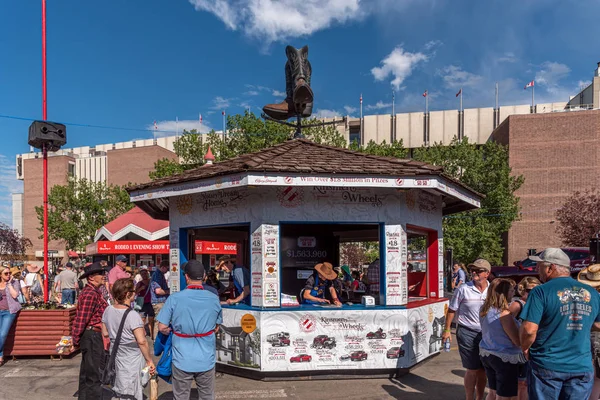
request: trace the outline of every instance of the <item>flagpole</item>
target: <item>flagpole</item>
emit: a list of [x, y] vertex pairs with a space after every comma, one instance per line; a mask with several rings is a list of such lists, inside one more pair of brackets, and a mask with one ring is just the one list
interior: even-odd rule
[[396, 140], [395, 127], [395, 92], [393, 89], [392, 94], [392, 114], [391, 118], [392, 124], [392, 142]]
[[428, 90], [425, 91], [426, 97], [425, 95], [426, 100], [426, 104], [425, 113], [427, 116], [428, 112]]
[[498, 84], [496, 81], [495, 88], [495, 108], [498, 109], [499, 107], [499, 91]]
[[535, 83], [532, 87], [532, 113], [534, 113], [535, 109], [534, 95], [535, 89]]
[[361, 92], [360, 99], [360, 144], [363, 144], [364, 139], [363, 136], [363, 99], [362, 94]]
[[225, 112], [223, 109], [222, 113], [223, 123], [223, 136], [222, 134], [223, 141], [224, 143], [226, 132], [226, 127], [225, 116]]
[[461, 112], [464, 111], [463, 106], [463, 90], [461, 87], [460, 92], [461, 90], [460, 97], [460, 110]]

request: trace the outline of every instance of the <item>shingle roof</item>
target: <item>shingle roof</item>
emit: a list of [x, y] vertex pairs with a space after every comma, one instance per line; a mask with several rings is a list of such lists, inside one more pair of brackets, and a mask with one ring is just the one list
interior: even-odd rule
[[414, 160], [402, 159], [372, 155], [346, 149], [320, 144], [304, 139], [294, 139], [262, 150], [210, 165], [206, 165], [172, 176], [158, 179], [148, 183], [134, 186], [127, 188], [129, 192], [163, 187], [169, 185], [243, 172], [278, 173], [339, 174], [374, 175], [409, 176], [428, 175], [441, 175], [472, 192], [474, 191], [453, 178], [444, 175], [442, 168]]

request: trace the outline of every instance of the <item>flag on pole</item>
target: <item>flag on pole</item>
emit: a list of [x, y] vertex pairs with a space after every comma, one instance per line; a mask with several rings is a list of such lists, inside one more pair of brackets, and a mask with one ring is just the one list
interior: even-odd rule
[[425, 97], [429, 96], [428, 95], [428, 91], [426, 89], [422, 96]]
[[153, 124], [154, 124], [154, 130], [156, 131], [158, 128], [157, 123], [155, 120]]
[[363, 98], [361, 93], [360, 98], [360, 104], [364, 103], [363, 102]]
[[530, 87], [534, 87], [534, 80], [531, 81], [525, 85], [524, 90], [525, 90]]
[[456, 93], [455, 97], [457, 97], [462, 94], [462, 88]]
[[222, 116], [225, 116], [225, 112], [224, 109], [222, 112]]
[[202, 116], [203, 115], [199, 114], [199, 121], [201, 125], [203, 121]]

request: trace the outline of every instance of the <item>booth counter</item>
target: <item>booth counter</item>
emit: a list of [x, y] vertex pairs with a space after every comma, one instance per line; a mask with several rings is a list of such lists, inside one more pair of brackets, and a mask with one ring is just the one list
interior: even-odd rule
[[[195, 243], [198, 239], [236, 242], [237, 263], [250, 269], [250, 305], [223, 306], [223, 324], [216, 338], [219, 363], [238, 373], [256, 371], [261, 376], [285, 372], [290, 374], [352, 371], [365, 373], [409, 368], [442, 349], [441, 337], [447, 304], [443, 291], [443, 254], [442, 215], [479, 207], [481, 195], [443, 174], [440, 168], [413, 161], [373, 156], [316, 144], [300, 138], [274, 147], [130, 189], [131, 200], [154, 217], [169, 218], [171, 249], [171, 292], [186, 287], [178, 266], [195, 255]], [[340, 244], [346, 242], [379, 242], [379, 262], [371, 265], [369, 291], [377, 305], [369, 307], [347, 301], [342, 307], [312, 306], [282, 307], [282, 295], [302, 297], [301, 292], [316, 263], [327, 261], [340, 265]]]

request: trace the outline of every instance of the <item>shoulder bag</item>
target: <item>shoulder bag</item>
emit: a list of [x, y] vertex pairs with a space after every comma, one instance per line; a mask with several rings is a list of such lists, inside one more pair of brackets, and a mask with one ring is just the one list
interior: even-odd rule
[[149, 292], [152, 285], [152, 281], [151, 280], [144, 295], [142, 296], [137, 296], [135, 301], [134, 306], [135, 311], [141, 311], [142, 308], [145, 300], [145, 298], [148, 293]]
[[103, 385], [111, 387], [114, 385], [116, 377], [115, 365], [115, 361], [119, 346], [125, 321], [128, 315], [132, 308], [128, 308], [125, 312], [122, 318], [113, 347], [112, 352], [105, 354], [105, 358], [104, 369], [100, 369], [100, 380]]

